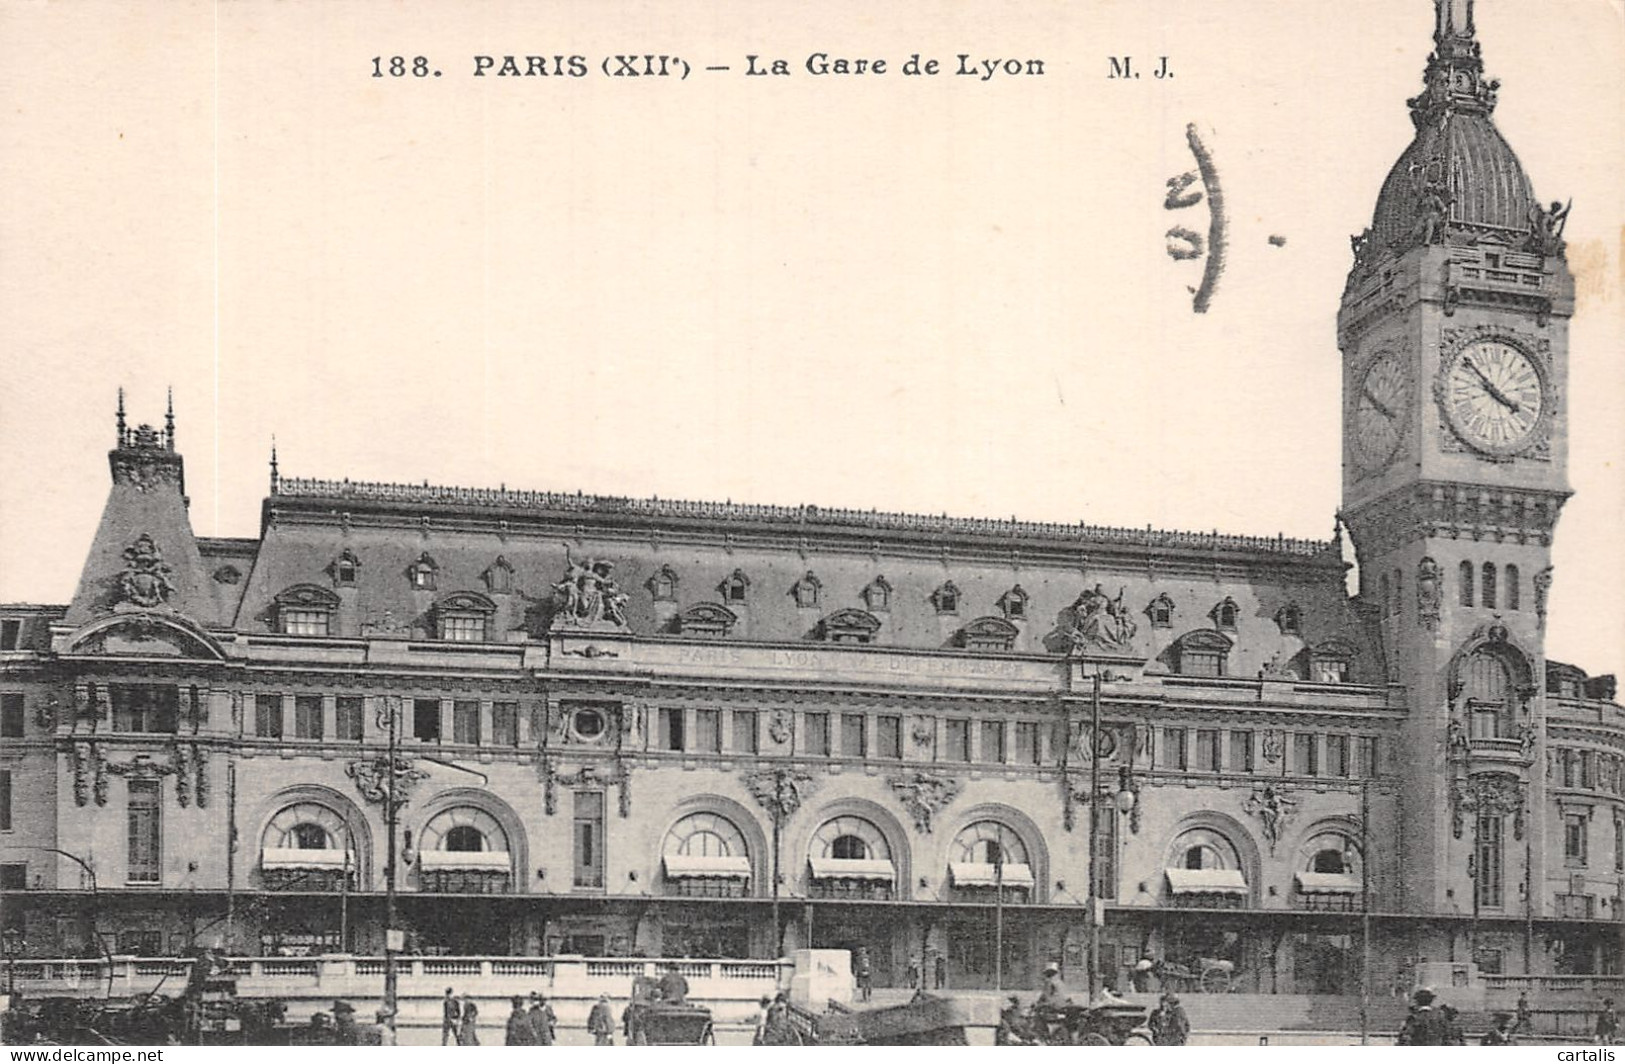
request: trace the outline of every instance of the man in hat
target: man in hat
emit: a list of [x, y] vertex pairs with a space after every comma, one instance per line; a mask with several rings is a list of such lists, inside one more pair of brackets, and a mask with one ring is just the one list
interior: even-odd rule
[[511, 1011], [506, 1023], [505, 1046], [530, 1046], [535, 1044], [534, 1033], [526, 1008], [526, 1001], [520, 994], [511, 997]]
[[1161, 997], [1159, 1006], [1151, 1015], [1149, 1023], [1156, 1045], [1187, 1045], [1190, 1028], [1190, 1023], [1177, 995], [1170, 991], [1165, 991]]
[[608, 993], [601, 994], [589, 1013], [586, 1029], [594, 1036], [594, 1046], [613, 1046], [614, 1019]]
[[1527, 992], [1521, 990], [1516, 1005], [1516, 1017], [1511, 1031], [1515, 1034], [1528, 1034], [1533, 1033], [1532, 1015]]
[[1481, 1046], [1510, 1046], [1514, 1044], [1514, 1038], [1511, 1027], [1512, 1021], [1512, 1014], [1507, 1012], [1496, 1012], [1493, 1017], [1493, 1025], [1490, 1030], [1485, 1033], [1480, 1042]]
[[801, 1040], [791, 1020], [787, 994], [781, 991], [775, 997], [768, 1010], [764, 1027], [763, 1044], [771, 1046], [801, 1045]]
[[353, 1046], [359, 1044], [358, 1030], [355, 1020], [355, 1008], [344, 1000], [335, 1000], [333, 1007], [333, 1014], [335, 1029], [335, 1037], [334, 1044]]
[[442, 1046], [448, 1045], [456, 1040], [461, 1016], [461, 1005], [454, 993], [453, 988], [449, 987], [445, 989], [442, 1007]]
[[542, 994], [533, 991], [530, 996], [530, 1007], [529, 1016], [534, 1040], [532, 1044], [540, 1046], [551, 1046], [555, 1044], [556, 1015]]
[[1449, 1044], [1442, 1015], [1434, 1008], [1435, 994], [1430, 988], [1420, 988], [1414, 992], [1411, 1009], [1397, 1039], [1398, 1045], [1421, 1045], [1432, 1046]]
[[1071, 1002], [1060, 974], [1059, 965], [1055, 962], [1048, 962], [1043, 969], [1043, 987], [1036, 1004], [1040, 1009], [1060, 1009]]
[[866, 1002], [872, 999], [872, 962], [867, 946], [859, 946], [854, 959], [854, 974], [859, 1000]]
[[1595, 1035], [1598, 1043], [1602, 1045], [1612, 1045], [1616, 1043], [1618, 1035], [1618, 1020], [1613, 998], [1606, 998], [1603, 1003], [1603, 1007], [1598, 1017], [1595, 1030]]

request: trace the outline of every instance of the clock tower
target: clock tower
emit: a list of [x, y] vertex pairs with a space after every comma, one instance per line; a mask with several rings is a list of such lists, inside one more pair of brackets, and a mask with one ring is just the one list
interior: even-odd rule
[[1499, 83], [1485, 77], [1471, 0], [1435, 0], [1434, 50], [1427, 60], [1424, 91], [1408, 103], [1416, 133], [1382, 185], [1370, 228], [1353, 240], [1355, 258], [1337, 316], [1343, 364], [1343, 512], [1359, 560], [1360, 597], [1380, 635], [1390, 681], [1402, 686], [1408, 712], [1402, 748], [1388, 761], [1400, 780], [1398, 829], [1404, 897], [1392, 899], [1408, 911], [1523, 916], [1523, 891], [1542, 896], [1544, 630], [1552, 535], [1568, 489], [1566, 467], [1567, 326], [1574, 298], [1561, 237], [1567, 207], [1541, 204], [1517, 158], [1492, 121]]

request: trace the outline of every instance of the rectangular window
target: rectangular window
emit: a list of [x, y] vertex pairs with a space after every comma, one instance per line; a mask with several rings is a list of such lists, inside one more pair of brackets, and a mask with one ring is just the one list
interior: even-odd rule
[[1562, 774], [1562, 783], [1564, 787], [1576, 787], [1578, 760], [1576, 756], [1577, 751], [1562, 748], [1559, 752]]
[[172, 686], [148, 686], [110, 685], [113, 714], [113, 731], [173, 734], [177, 730], [179, 711], [179, 689]]
[[684, 723], [684, 710], [677, 708], [661, 708], [659, 712], [659, 731], [658, 738], [659, 748], [668, 751], [682, 751], [686, 749]]
[[1364, 778], [1374, 778], [1380, 773], [1379, 753], [1380, 754], [1379, 738], [1374, 736], [1363, 736], [1358, 739], [1357, 747], [1359, 759], [1358, 774]]
[[27, 889], [27, 863], [8, 863], [0, 865], [0, 890], [22, 890]]
[[743, 710], [736, 710], [732, 712], [733, 742], [733, 752], [744, 754], [756, 754], [759, 748], [759, 716], [757, 711]]
[[867, 751], [866, 716], [862, 714], [843, 714], [841, 718], [841, 752], [844, 757], [853, 758], [866, 758]]
[[1587, 789], [1592, 788], [1594, 756], [1591, 750], [1581, 750], [1579, 754], [1579, 787]]
[[1197, 729], [1196, 734], [1196, 770], [1207, 772], [1217, 772], [1223, 769], [1222, 731], [1208, 729]]
[[420, 699], [413, 700], [413, 737], [423, 742], [438, 743], [441, 739], [440, 703], [438, 699]]
[[127, 877], [130, 882], [143, 883], [155, 883], [160, 881], [161, 835], [161, 815], [159, 782], [150, 780], [131, 780], [128, 784], [128, 832]]
[[21, 693], [7, 693], [0, 696], [0, 738], [23, 738], [25, 712], [24, 697]]
[[480, 727], [480, 704], [475, 700], [458, 700], [453, 703], [453, 742], [466, 745], [479, 745], [481, 740]]
[[876, 718], [876, 740], [877, 756], [884, 759], [902, 759], [902, 718], [894, 715], [881, 715]]
[[696, 713], [695, 743], [693, 749], [698, 752], [713, 754], [721, 752], [721, 711], [714, 709], [698, 709]]
[[1351, 775], [1350, 751], [1350, 736], [1334, 734], [1326, 737], [1326, 762], [1328, 773], [1333, 776], [1346, 778]]
[[1295, 733], [1294, 738], [1294, 769], [1300, 775], [1317, 777], [1320, 773], [1319, 748], [1318, 735], [1311, 733]]
[[1119, 814], [1114, 804], [1110, 802], [1095, 803], [1093, 811], [1098, 867], [1090, 871], [1094, 878], [1095, 897], [1107, 900], [1115, 900], [1118, 896], [1118, 876], [1117, 865]]
[[602, 889], [604, 885], [604, 796], [602, 792], [576, 791], [574, 795], [574, 887], [585, 889]]
[[298, 636], [326, 636], [330, 634], [330, 613], [326, 610], [306, 610], [288, 609], [280, 612], [283, 633]]
[[1614, 824], [1614, 869], [1616, 873], [1625, 872], [1625, 819], [1615, 819]]
[[518, 731], [519, 705], [515, 702], [495, 702], [493, 706], [492, 719], [492, 745], [499, 747], [514, 747], [518, 745]]
[[808, 756], [830, 756], [830, 737], [829, 714], [820, 712], [804, 714], [805, 744]]
[[1342, 659], [1334, 659], [1320, 658], [1313, 661], [1314, 678], [1316, 682], [1327, 683], [1346, 683], [1349, 672], [1349, 661]]
[[1225, 656], [1221, 653], [1209, 651], [1186, 649], [1179, 652], [1179, 672], [1185, 675], [1218, 677], [1224, 675], [1224, 666]]
[[1188, 734], [1186, 728], [1164, 727], [1162, 731], [1160, 748], [1158, 754], [1158, 762], [1161, 767], [1182, 770], [1188, 767], [1188, 752], [1187, 748]]
[[364, 717], [364, 704], [362, 696], [338, 696], [336, 700], [336, 738], [342, 741], [359, 742], [363, 739]]
[[486, 642], [487, 625], [485, 616], [480, 615], [447, 615], [440, 619], [441, 638], [446, 641], [467, 642]]
[[1587, 862], [1587, 819], [1585, 814], [1567, 814], [1564, 819], [1564, 856], [1567, 864], [1583, 867]]
[[299, 739], [318, 740], [323, 739], [323, 698], [318, 695], [300, 695], [295, 697], [295, 737]]
[[1497, 816], [1482, 816], [1477, 818], [1476, 835], [1476, 859], [1474, 871], [1474, 883], [1479, 906], [1486, 908], [1501, 908], [1504, 903], [1503, 837], [1504, 831], [1504, 818]]
[[1236, 730], [1229, 733], [1229, 765], [1232, 771], [1249, 773], [1254, 771], [1253, 732], [1249, 730]]
[[0, 622], [0, 650], [16, 650], [20, 648], [21, 621], [17, 619], [7, 619]]
[[1005, 741], [1005, 723], [1001, 721], [981, 721], [981, 737], [980, 760], [985, 763], [1002, 764], [1006, 760]]
[[963, 762], [970, 762], [970, 722], [965, 719], [947, 719], [945, 723], [945, 744], [944, 759], [948, 761]]
[[262, 695], [255, 696], [255, 733], [256, 737], [279, 739], [283, 737], [283, 698], [279, 695]]
[[1038, 765], [1041, 760], [1041, 750], [1039, 726], [1036, 722], [1017, 722], [1014, 727], [1014, 754], [1013, 763], [1024, 765]]
[[13, 831], [12, 808], [12, 786], [13, 776], [11, 770], [0, 770], [0, 831]]

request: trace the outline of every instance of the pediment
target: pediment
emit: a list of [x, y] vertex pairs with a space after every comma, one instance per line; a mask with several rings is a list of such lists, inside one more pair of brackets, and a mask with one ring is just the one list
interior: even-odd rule
[[481, 593], [469, 591], [460, 591], [449, 594], [436, 603], [436, 611], [441, 612], [457, 612], [494, 613], [497, 608], [493, 600]]
[[678, 632], [726, 635], [738, 621], [738, 615], [726, 607], [715, 603], [703, 602], [694, 605], [683, 611], [677, 619]]
[[116, 614], [85, 625], [70, 635], [63, 651], [64, 656], [102, 656], [157, 657], [219, 661], [226, 659], [224, 651], [213, 637], [178, 615], [141, 611]]
[[821, 623], [825, 630], [836, 631], [859, 631], [872, 634], [882, 626], [882, 622], [868, 611], [856, 608], [846, 608], [834, 612], [823, 619]]
[[966, 636], [1012, 639], [1019, 635], [1019, 629], [1013, 624], [999, 617], [985, 616], [972, 621], [965, 625], [963, 631]]
[[274, 597], [273, 602], [279, 608], [327, 609], [337, 609], [340, 601], [338, 595], [331, 590], [314, 584], [302, 584], [289, 587]]
[[1177, 640], [1175, 645], [1181, 649], [1201, 651], [1227, 652], [1235, 645], [1232, 639], [1220, 632], [1210, 629], [1197, 629], [1186, 633]]

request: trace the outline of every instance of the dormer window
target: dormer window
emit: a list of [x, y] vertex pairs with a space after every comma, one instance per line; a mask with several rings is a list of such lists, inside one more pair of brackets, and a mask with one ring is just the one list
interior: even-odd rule
[[833, 643], [850, 643], [867, 644], [872, 642], [883, 623], [869, 612], [853, 608], [837, 611], [822, 620], [819, 626], [819, 633], [824, 640]]
[[1275, 619], [1279, 629], [1283, 635], [1300, 635], [1302, 630], [1302, 611], [1294, 602], [1284, 605], [1276, 612]]
[[677, 629], [681, 634], [706, 638], [721, 638], [728, 635], [738, 620], [737, 615], [725, 607], [712, 603], [699, 603], [680, 614], [677, 620]]
[[434, 616], [438, 637], [443, 641], [473, 643], [490, 641], [491, 620], [496, 610], [495, 603], [484, 596], [473, 592], [459, 592], [449, 596], [435, 605]]
[[1175, 645], [1175, 668], [1178, 673], [1184, 675], [1217, 677], [1227, 675], [1227, 657], [1234, 643], [1226, 636], [1213, 630], [1199, 629], [1183, 635]]
[[1012, 650], [1019, 631], [1015, 625], [1004, 619], [990, 616], [972, 621], [960, 631], [959, 643], [967, 650], [986, 652], [1008, 652]]
[[871, 611], [885, 611], [889, 609], [889, 604], [892, 588], [884, 576], [879, 576], [862, 591], [862, 596], [867, 607]]
[[485, 572], [482, 577], [489, 591], [494, 594], [507, 594], [512, 592], [514, 570], [512, 566], [503, 556], [499, 556]]
[[1216, 629], [1222, 632], [1236, 632], [1239, 615], [1239, 607], [1233, 599], [1228, 596], [1216, 605], [1210, 613]]
[[798, 608], [816, 608], [819, 604], [821, 589], [821, 582], [810, 569], [792, 587], [791, 592]]
[[276, 629], [283, 634], [298, 636], [330, 636], [333, 632], [333, 616], [339, 604], [337, 596], [327, 589], [311, 584], [302, 584], [288, 588], [274, 598], [273, 605]]
[[1353, 645], [1342, 640], [1333, 639], [1315, 645], [1309, 650], [1310, 663], [1309, 676], [1314, 682], [1327, 683], [1351, 683], [1352, 661], [1358, 650]]
[[725, 605], [742, 604], [746, 602], [750, 581], [742, 570], [737, 569], [718, 586]]
[[1019, 583], [1003, 594], [997, 602], [1004, 615], [1005, 619], [1010, 621], [1026, 619], [1029, 597]]
[[432, 557], [425, 553], [407, 569], [407, 573], [412, 590], [435, 590], [438, 568]]
[[329, 569], [336, 587], [353, 587], [357, 584], [360, 565], [359, 559], [349, 549], [345, 549], [334, 561]]
[[676, 600], [679, 583], [677, 573], [668, 565], [664, 565], [649, 577], [645, 584], [654, 602], [672, 602]]
[[957, 614], [960, 597], [960, 591], [952, 581], [947, 581], [931, 594], [931, 600], [938, 614]]
[[1174, 604], [1171, 598], [1163, 592], [1150, 602], [1145, 611], [1153, 628], [1171, 628], [1174, 614]]

